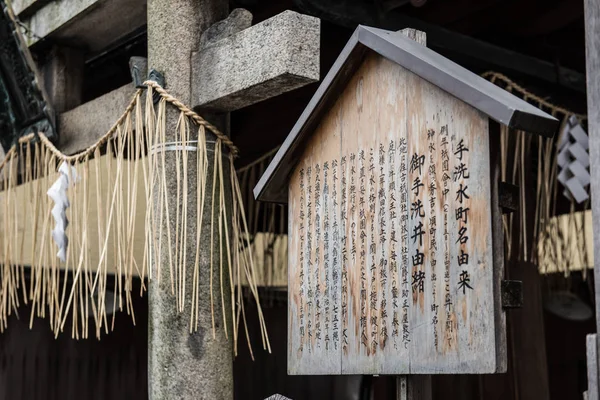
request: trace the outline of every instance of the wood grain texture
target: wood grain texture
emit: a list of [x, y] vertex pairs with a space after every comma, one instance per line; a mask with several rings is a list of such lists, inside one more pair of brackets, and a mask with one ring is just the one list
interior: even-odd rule
[[489, 122], [489, 131], [490, 149], [489, 156], [490, 174], [492, 237], [493, 255], [493, 270], [494, 275], [493, 282], [494, 298], [495, 320], [495, 324], [497, 364], [497, 372], [501, 373], [505, 373], [508, 367], [507, 350], [506, 313], [502, 311], [502, 302], [501, 283], [504, 278], [504, 266], [505, 268], [504, 250], [503, 211], [500, 202], [501, 168], [500, 159], [500, 125], [496, 122], [490, 119]]
[[586, 336], [586, 345], [587, 367], [587, 377], [588, 381], [587, 398], [590, 400], [598, 400], [598, 369], [597, 356], [598, 358], [597, 349], [597, 334], [590, 334]]
[[[293, 374], [389, 374], [492, 373], [504, 369], [502, 337], [496, 330], [504, 329], [502, 311], [495, 296], [500, 275], [493, 272], [502, 265], [494, 265], [492, 207], [499, 207], [492, 200], [488, 117], [396, 64], [375, 54], [369, 54], [310, 139], [289, 182], [290, 228], [288, 284], [289, 288], [289, 332], [288, 373]], [[327, 179], [322, 166], [338, 164], [339, 185], [333, 197], [331, 167]], [[331, 324], [337, 312], [341, 325], [336, 348]], [[422, 160], [420, 167], [412, 168], [414, 160]], [[460, 207], [468, 211], [457, 216]], [[340, 232], [334, 235], [334, 221]], [[418, 193], [412, 188], [420, 182]], [[339, 299], [339, 308], [331, 307]], [[461, 145], [469, 151], [459, 152]]]
[[[584, 0], [585, 29], [587, 93], [588, 122], [589, 144], [591, 183], [590, 189], [592, 200], [592, 218], [594, 227], [600, 226], [600, 106], [600, 3], [595, 0]], [[594, 235], [594, 254], [600, 254], [600, 235]], [[594, 261], [594, 276], [600, 276], [600, 257], [596, 257]], [[596, 307], [596, 315], [597, 331], [600, 331], [600, 307]], [[600, 304], [600, 288], [596, 285], [595, 296], [595, 304]], [[588, 392], [588, 396], [592, 398], [593, 394]], [[600, 365], [598, 358], [596, 363]], [[598, 381], [598, 375], [595, 380]], [[596, 393], [597, 398], [600, 395]]]

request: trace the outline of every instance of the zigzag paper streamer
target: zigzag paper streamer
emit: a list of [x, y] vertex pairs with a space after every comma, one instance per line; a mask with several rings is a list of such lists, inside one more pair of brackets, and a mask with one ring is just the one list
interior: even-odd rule
[[557, 161], [560, 171], [557, 178], [564, 187], [563, 195], [580, 203], [589, 199], [589, 186], [591, 178], [589, 171], [590, 160], [589, 159], [589, 138], [576, 116], [571, 116], [565, 125], [561, 135], [561, 140], [559, 144], [559, 152], [557, 157]]
[[77, 173], [75, 168], [64, 161], [59, 168], [59, 177], [46, 193], [55, 204], [52, 209], [51, 213], [56, 225], [52, 231], [52, 237], [58, 248], [57, 256], [62, 262], [66, 262], [66, 258], [68, 243], [68, 238], [66, 233], [66, 229], [68, 225], [68, 220], [65, 212], [70, 205], [67, 195], [68, 188], [76, 183], [78, 179]]

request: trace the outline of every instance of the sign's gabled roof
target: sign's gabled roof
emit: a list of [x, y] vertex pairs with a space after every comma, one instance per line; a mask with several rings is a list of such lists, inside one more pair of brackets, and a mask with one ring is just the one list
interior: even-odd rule
[[510, 127], [550, 137], [554, 135], [559, 123], [557, 119], [426, 47], [408, 38], [404, 34], [370, 27], [358, 26], [350, 39], [315, 93], [254, 189], [254, 195], [258, 200], [281, 203], [287, 203], [287, 190], [289, 177], [304, 149], [304, 144], [317, 126], [321, 119], [329, 110], [363, 60], [367, 51], [373, 51], [394, 62], [453, 95], [459, 99], [486, 114], [492, 119]]

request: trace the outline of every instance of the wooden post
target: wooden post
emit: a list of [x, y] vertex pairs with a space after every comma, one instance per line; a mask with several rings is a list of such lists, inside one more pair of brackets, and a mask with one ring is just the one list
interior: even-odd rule
[[597, 334], [588, 334], [586, 338], [587, 367], [588, 389], [584, 394], [584, 398], [588, 400], [598, 400], [598, 369], [597, 338]]
[[396, 396], [397, 400], [431, 400], [432, 396], [431, 375], [413, 375], [409, 376], [398, 376], [396, 381], [397, 383], [397, 394]]
[[[590, 170], [591, 176], [592, 218], [594, 227], [600, 227], [600, 3], [596, 0], [585, 0], [584, 5], [586, 44], [587, 101], [588, 113], [588, 127], [590, 151]], [[600, 275], [600, 235], [596, 234], [594, 238], [594, 266], [596, 317], [597, 331], [600, 331], [600, 287], [599, 283]], [[598, 398], [598, 390], [597, 386], [594, 388], [588, 387], [588, 398]], [[593, 381], [598, 382], [598, 378]]]
[[[200, 266], [202, 277], [199, 292], [198, 332], [189, 334], [190, 303], [186, 303], [182, 314], [176, 311], [175, 299], [170, 290], [168, 268], [163, 268], [163, 277], [150, 281], [148, 298], [149, 306], [149, 399], [204, 399], [227, 400], [233, 399], [232, 335], [226, 337], [222, 323], [218, 323], [213, 334], [211, 314], [209, 267], [208, 257], [201, 257]], [[164, 74], [167, 90], [184, 104], [193, 105], [191, 83], [192, 79], [191, 64], [192, 53], [199, 49], [201, 33], [214, 23], [228, 16], [228, 0], [182, 0], [178, 1], [148, 0], [148, 68], [157, 70]], [[167, 151], [165, 155], [170, 198], [168, 202], [174, 217], [177, 204], [176, 161], [175, 153]], [[188, 216], [187, 254], [196, 254], [196, 207], [191, 207]], [[176, 141], [177, 112], [171, 109], [167, 114], [167, 141]], [[189, 257], [187, 269], [187, 292], [192, 294], [193, 270], [194, 258]], [[211, 195], [209, 192], [205, 201], [204, 224], [210, 224]], [[190, 181], [195, 181], [197, 172], [195, 158], [187, 165]], [[206, 234], [199, 246], [203, 254], [209, 253], [210, 238]], [[221, 287], [217, 273], [212, 283], [214, 293], [220, 293]], [[209, 151], [208, 176], [212, 176], [214, 152]], [[214, 308], [215, 321], [223, 321], [220, 304]], [[195, 200], [197, 187], [188, 187], [188, 198]], [[229, 178], [224, 176], [224, 193], [230, 193]], [[156, 260], [164, 265], [168, 263], [168, 252], [164, 251], [162, 260]], [[224, 309], [230, 309], [229, 297], [225, 296]], [[217, 248], [214, 263], [218, 264], [218, 241], [214, 241]], [[162, 237], [163, 242], [173, 247], [179, 244], [166, 242], [166, 237]], [[215, 140], [207, 134], [207, 143]], [[223, 289], [228, 292], [229, 286]], [[172, 219], [171, 226], [176, 223]]]

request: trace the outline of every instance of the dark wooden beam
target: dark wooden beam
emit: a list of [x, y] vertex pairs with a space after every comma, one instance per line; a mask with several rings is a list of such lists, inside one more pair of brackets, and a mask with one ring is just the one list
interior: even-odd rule
[[547, 34], [560, 29], [574, 22], [583, 16], [583, 2], [570, 0], [565, 0], [553, 7], [538, 13], [536, 17], [532, 18], [523, 18], [516, 22], [511, 21], [508, 31], [513, 34], [524, 36], [531, 36]]
[[374, 5], [367, 2], [357, 2], [350, 0], [295, 0], [296, 5], [304, 12], [346, 27], [354, 28], [359, 24], [393, 30], [398, 30], [409, 27], [427, 32], [429, 47], [438, 52], [452, 59], [460, 58], [461, 63], [467, 62], [480, 68], [499, 68], [505, 71], [527, 76], [562, 86], [583, 93], [585, 92], [585, 75], [574, 70], [558, 66], [553, 63], [525, 55], [434, 25], [407, 16], [398, 12], [391, 12], [384, 14], [379, 13]]
[[472, 0], [452, 0], [454, 1], [436, 2], [435, 6], [422, 8], [422, 9], [411, 11], [411, 15], [419, 19], [435, 25], [446, 26], [456, 23], [460, 23], [466, 19], [480, 14], [486, 12], [491, 8], [499, 4], [503, 4], [503, 0], [479, 0], [475, 2]]

